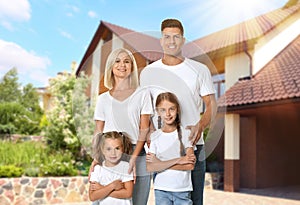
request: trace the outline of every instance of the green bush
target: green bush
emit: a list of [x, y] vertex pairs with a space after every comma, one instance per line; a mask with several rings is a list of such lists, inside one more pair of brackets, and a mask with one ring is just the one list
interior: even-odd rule
[[45, 161], [45, 162], [41, 164], [39, 171], [39, 176], [74, 176], [78, 175], [78, 171], [77, 170], [74, 166], [75, 162], [72, 158], [72, 156], [71, 152], [67, 151], [59, 151], [61, 152], [56, 152], [51, 154]]
[[47, 153], [46, 153], [44, 145], [42, 143], [29, 141], [24, 142], [20, 143], [16, 143], [7, 141], [0, 141], [0, 165], [12, 165], [19, 166], [23, 167], [27, 165], [29, 167], [40, 166], [38, 165], [42, 163], [43, 159], [47, 157]]
[[0, 177], [18, 177], [22, 176], [23, 172], [23, 169], [15, 166], [13, 165], [3, 165], [5, 166], [0, 166]]
[[[69, 151], [55, 151], [47, 149], [43, 143], [39, 142], [35, 142], [29, 141], [16, 143], [7, 141], [0, 141], [0, 167], [22, 167], [22, 173], [17, 169], [11, 168], [7, 174], [1, 174], [7, 177], [12, 177], [24, 175], [32, 177], [41, 176], [75, 176], [79, 174], [86, 174], [87, 164], [90, 165], [90, 161], [82, 166], [78, 166], [82, 163], [74, 161], [74, 155]], [[80, 159], [76, 159], [79, 161]]]

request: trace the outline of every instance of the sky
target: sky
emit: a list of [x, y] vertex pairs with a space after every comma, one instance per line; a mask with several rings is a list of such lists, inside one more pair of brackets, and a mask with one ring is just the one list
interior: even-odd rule
[[146, 1], [136, 0], [125, 0], [121, 1], [117, 0], [0, 0], [0, 79], [12, 68], [16, 67], [18, 72], [19, 82], [23, 85], [31, 83], [36, 87], [44, 87], [48, 85], [49, 78], [55, 77], [58, 72], [65, 71], [71, 72], [71, 63], [74, 61], [79, 64], [100, 23], [101, 20], [127, 28], [135, 31], [149, 33], [158, 33], [160, 30], [160, 22], [166, 18], [178, 18], [183, 24], [187, 41], [191, 41], [257, 16], [282, 7], [288, 0], [171, 0], [150, 0]]

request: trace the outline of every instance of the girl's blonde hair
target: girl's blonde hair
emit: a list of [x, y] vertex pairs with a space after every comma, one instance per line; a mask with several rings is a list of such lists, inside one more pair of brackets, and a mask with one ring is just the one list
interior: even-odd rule
[[[180, 116], [181, 111], [178, 99], [175, 94], [174, 94], [170, 92], [166, 92], [158, 95], [156, 101], [156, 108], [158, 108], [158, 107], [162, 101], [167, 101], [172, 103], [176, 106], [177, 110], [177, 113], [175, 121], [174, 120], [178, 134], [178, 139], [180, 143], [180, 155], [182, 156], [186, 155], [185, 154], [184, 146], [182, 140], [181, 121], [181, 118], [180, 120], [181, 114]], [[160, 129], [162, 124], [160, 115], [158, 118], [158, 128]]]
[[132, 70], [130, 76], [129, 75], [130, 80], [131, 88], [137, 88], [139, 84], [138, 79], [138, 70], [136, 61], [134, 55], [128, 50], [124, 48], [118, 48], [111, 52], [108, 57], [106, 62], [104, 78], [104, 86], [109, 89], [111, 89], [115, 86], [115, 82], [113, 73], [112, 68], [117, 58], [120, 53], [125, 53], [129, 56], [132, 63]]
[[97, 160], [100, 164], [101, 163], [105, 160], [104, 157], [103, 152], [104, 144], [106, 139], [118, 139], [120, 140], [122, 145], [123, 153], [124, 154], [130, 155], [132, 152], [132, 144], [128, 136], [121, 132], [111, 131], [112, 132], [100, 133], [96, 134], [93, 141], [93, 158]]

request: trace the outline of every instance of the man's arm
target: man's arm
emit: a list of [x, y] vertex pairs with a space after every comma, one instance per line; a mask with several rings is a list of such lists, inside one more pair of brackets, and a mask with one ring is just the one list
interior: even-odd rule
[[186, 128], [191, 130], [190, 137], [191, 140], [193, 145], [197, 145], [196, 144], [199, 140], [201, 136], [201, 134], [204, 130], [211, 122], [215, 117], [216, 115], [217, 110], [217, 106], [215, 96], [214, 94], [209, 94], [211, 95], [203, 96], [202, 98], [205, 104], [206, 109], [205, 110], [200, 120], [196, 125], [192, 126], [187, 126]]

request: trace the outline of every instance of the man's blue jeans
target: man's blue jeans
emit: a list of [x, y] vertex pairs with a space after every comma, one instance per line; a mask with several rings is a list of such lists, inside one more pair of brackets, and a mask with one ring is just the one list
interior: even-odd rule
[[193, 203], [190, 198], [191, 193], [190, 191], [182, 192], [175, 192], [159, 190], [154, 190], [155, 192], [155, 204], [158, 205], [192, 205]]
[[204, 145], [197, 145], [197, 150], [194, 151], [194, 153], [196, 157], [197, 160], [193, 171], [192, 172], [192, 178], [193, 190], [191, 194], [191, 198], [193, 202], [194, 205], [203, 205], [203, 193], [205, 180], [206, 164], [205, 157], [206, 159], [205, 153], [205, 149]]

